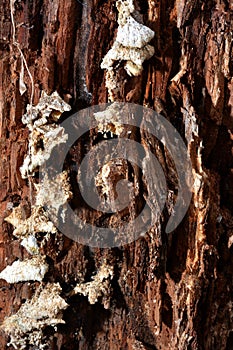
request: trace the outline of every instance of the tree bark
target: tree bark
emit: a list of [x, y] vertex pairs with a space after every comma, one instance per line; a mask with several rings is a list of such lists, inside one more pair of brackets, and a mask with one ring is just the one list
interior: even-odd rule
[[[155, 55], [143, 64], [143, 71], [139, 76], [131, 77], [120, 67], [120, 90], [117, 97], [118, 101], [136, 103], [153, 109], [169, 120], [182, 136], [191, 157], [195, 182], [191, 204], [185, 217], [178, 227], [169, 236], [164, 232], [169, 216], [168, 203], [160, 218], [160, 224], [138, 240], [122, 247], [109, 249], [93, 248], [79, 244], [64, 236], [60, 237], [59, 243], [50, 242], [43, 248], [49, 265], [49, 270], [42, 283], [59, 282], [62, 288], [62, 294], [69, 306], [63, 313], [65, 324], [45, 328], [44, 335], [50, 349], [130, 349], [181, 349], [230, 350], [233, 346], [232, 276], [233, 208], [233, 100], [232, 55], [232, 3], [228, 0], [193, 1], [175, 0], [135, 0], [134, 5], [144, 24], [156, 33], [150, 44], [155, 48]], [[115, 1], [41, 0], [15, 0], [14, 5], [14, 18], [16, 29], [16, 39], [24, 55], [34, 82], [33, 104], [37, 105], [42, 90], [48, 94], [57, 91], [64, 100], [71, 105], [73, 113], [89, 106], [108, 102], [108, 92], [105, 85], [106, 72], [100, 68], [101, 61], [113, 44], [117, 30], [117, 10]], [[28, 179], [23, 179], [19, 170], [28, 148], [28, 130], [21, 120], [32, 93], [30, 77], [25, 70], [24, 77], [27, 90], [21, 97], [19, 90], [19, 79], [21, 68], [20, 53], [12, 38], [12, 20], [9, 0], [2, 0], [0, 7], [0, 131], [1, 139], [0, 188], [1, 238], [0, 255], [1, 271], [16, 260], [22, 260], [30, 256], [13, 234], [13, 227], [4, 220], [11, 212], [13, 207], [21, 206], [30, 207], [30, 191]], [[69, 293], [78, 281], [89, 282], [105, 261], [114, 268], [108, 309], [100, 301], [92, 306], [87, 297], [80, 295], [70, 296]], [[33, 296], [40, 282], [23, 282], [10, 284], [0, 280], [0, 312], [1, 321], [18, 311], [22, 304]], [[135, 138], [143, 144], [150, 145], [150, 149], [162, 163], [169, 189], [175, 193], [176, 181], [171, 174], [172, 163], [165, 149], [148, 135], [142, 132]], [[80, 141], [70, 154], [70, 163], [79, 162], [87, 143], [90, 150], [96, 141], [96, 135], [91, 133], [84, 141]], [[134, 174], [140, 185], [138, 203], [142, 202], [142, 195], [145, 190], [139, 169], [129, 167], [127, 176]], [[1, 349], [7, 349], [8, 335], [2, 331], [0, 341]], [[85, 212], [85, 205], [78, 210]], [[91, 220], [95, 221], [100, 218], [93, 216]], [[35, 349], [31, 343], [27, 349]]]

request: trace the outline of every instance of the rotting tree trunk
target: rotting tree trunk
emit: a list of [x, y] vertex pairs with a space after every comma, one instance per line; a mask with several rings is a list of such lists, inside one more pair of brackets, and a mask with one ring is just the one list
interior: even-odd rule
[[[67, 297], [68, 308], [64, 313], [65, 325], [58, 325], [56, 332], [50, 327], [44, 330], [45, 337], [50, 338], [49, 349], [206, 349], [233, 349], [232, 274], [233, 210], [233, 163], [232, 159], [233, 107], [232, 52], [232, 2], [219, 0], [207, 1], [134, 0], [134, 6], [142, 16], [144, 23], [156, 33], [151, 43], [155, 49], [155, 55], [144, 63], [143, 73], [136, 77], [130, 77], [122, 70], [123, 80], [118, 100], [140, 104], [152, 108], [166, 117], [178, 130], [187, 144], [192, 159], [194, 178], [201, 180], [194, 188], [193, 198], [186, 217], [175, 231], [167, 236], [163, 230], [168, 214], [162, 214], [160, 228], [122, 248], [106, 249], [90, 249], [63, 237], [58, 246], [47, 245], [44, 249], [50, 266], [46, 281], [59, 282], [65, 294], [80, 278], [89, 281], [105, 259], [114, 267], [113, 290], [110, 300], [110, 307], [106, 310], [100, 302], [91, 306], [85, 296]], [[105, 73], [100, 67], [101, 61], [111, 47], [117, 30], [117, 13], [115, 1], [102, 1], [52, 0], [19, 1], [14, 2], [15, 14], [16, 38], [24, 54], [35, 85], [34, 105], [38, 102], [42, 90], [50, 94], [56, 90], [64, 100], [70, 103], [73, 112], [92, 105], [107, 102], [107, 91], [105, 85]], [[22, 124], [21, 118], [30, 99], [30, 80], [25, 71], [26, 92], [21, 96], [19, 92], [20, 55], [18, 49], [12, 43], [12, 27], [9, 0], [2, 0], [0, 7], [0, 93], [1, 113], [0, 117], [1, 153], [0, 174], [1, 232], [1, 270], [16, 260], [25, 258], [29, 255], [12, 234], [14, 228], [3, 220], [11, 211], [11, 206], [23, 205], [28, 206], [30, 202], [28, 182], [22, 179], [19, 169], [27, 152], [28, 129]], [[25, 300], [31, 298], [38, 286], [38, 282], [8, 284], [1, 279], [0, 298], [1, 320], [17, 311]], [[158, 145], [152, 142], [151, 148], [168, 170], [171, 165], [163, 149], [158, 150]], [[1, 350], [6, 348], [7, 334], [1, 333]], [[148, 135], [141, 134], [141, 141], [147, 144], [151, 143]], [[94, 136], [90, 135], [89, 146]]]

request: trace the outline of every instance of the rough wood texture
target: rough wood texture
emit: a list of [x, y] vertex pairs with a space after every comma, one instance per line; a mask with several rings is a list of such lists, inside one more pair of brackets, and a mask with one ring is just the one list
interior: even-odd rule
[[[56, 332], [48, 327], [45, 332], [50, 341], [50, 349], [117, 349], [180, 349], [231, 350], [233, 342], [232, 276], [233, 208], [233, 162], [232, 157], [233, 123], [232, 33], [233, 25], [231, 1], [135, 0], [135, 6], [142, 16], [144, 24], [156, 32], [152, 44], [155, 48], [155, 56], [145, 63], [142, 75], [130, 78], [121, 67], [118, 72], [121, 85], [119, 100], [141, 104], [152, 108], [168, 118], [178, 130], [186, 142], [193, 162], [194, 174], [200, 177], [200, 187], [196, 186], [188, 213], [178, 228], [168, 237], [164, 232], [164, 224], [168, 218], [168, 210], [163, 213], [160, 226], [135, 242], [120, 249], [89, 249], [62, 236], [59, 243], [49, 244], [44, 248], [50, 267], [46, 280], [50, 282], [60, 282], [65, 296], [78, 281], [88, 281], [106, 259], [114, 268], [110, 308], [106, 310], [100, 302], [91, 306], [85, 296], [65, 297], [69, 306], [64, 314], [65, 325], [58, 326]], [[57, 90], [63, 99], [70, 103], [74, 111], [107, 101], [104, 73], [100, 68], [101, 61], [114, 41], [117, 25], [117, 12], [114, 1], [83, 0], [83, 4], [76, 0], [31, 0], [15, 1], [16, 37], [25, 56], [35, 84], [34, 104], [37, 103], [42, 90], [50, 93]], [[16, 206], [20, 203], [27, 208], [30, 202], [28, 182], [22, 179], [19, 170], [27, 150], [28, 131], [20, 121], [30, 97], [30, 80], [25, 72], [25, 80], [28, 90], [22, 97], [19, 92], [20, 54], [12, 42], [12, 30], [10, 14], [10, 0], [1, 0], [0, 11], [0, 147], [1, 152], [0, 175], [0, 211], [1, 217], [0, 266], [1, 270], [18, 258], [28, 257], [27, 253], [12, 234], [14, 228], [3, 220], [10, 212], [10, 203]], [[10, 285], [0, 280], [0, 319], [16, 313], [22, 303], [33, 295], [38, 283], [19, 283]], [[175, 186], [173, 177], [168, 175], [171, 163], [165, 151], [148, 135], [141, 133], [141, 139], [159, 158], [166, 172], [166, 177], [171, 186]], [[70, 154], [78, 162], [83, 144], [79, 144]], [[7, 337], [3, 332], [0, 339], [0, 349], [6, 349]], [[131, 170], [141, 184], [140, 175], [136, 169]], [[88, 143], [91, 148], [94, 136], [90, 135]]]

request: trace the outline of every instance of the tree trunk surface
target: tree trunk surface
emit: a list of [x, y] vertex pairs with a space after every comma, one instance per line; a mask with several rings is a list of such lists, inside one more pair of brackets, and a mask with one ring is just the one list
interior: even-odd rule
[[[228, 350], [233, 349], [233, 214], [233, 97], [232, 58], [233, 7], [230, 0], [191, 1], [179, 0], [134, 0], [134, 6], [143, 24], [156, 32], [150, 44], [155, 48], [154, 56], [144, 62], [142, 74], [130, 77], [120, 64], [118, 71], [119, 88], [116, 101], [138, 104], [152, 109], [164, 116], [178, 131], [186, 144], [192, 163], [195, 182], [191, 204], [184, 219], [172, 233], [166, 235], [165, 228], [171, 212], [168, 201], [156, 227], [135, 241], [121, 247], [111, 248], [90, 248], [61, 235], [57, 241], [49, 240], [42, 248], [50, 269], [41, 283], [36, 281], [12, 283], [0, 279], [0, 314], [1, 322], [8, 317], [17, 313], [21, 306], [34, 295], [40, 284], [59, 282], [62, 289], [61, 294], [68, 305], [62, 316], [66, 323], [44, 328], [42, 343], [47, 344], [47, 349], [99, 349], [103, 350], [168, 349], [181, 349]], [[15, 38], [25, 58], [34, 83], [33, 106], [37, 104], [43, 90], [49, 95], [56, 90], [63, 100], [71, 105], [71, 114], [89, 106], [108, 102], [108, 93], [105, 83], [106, 71], [100, 68], [102, 60], [114, 43], [118, 26], [117, 21], [118, 13], [115, 1], [91, 0], [34, 0], [17, 0], [13, 2], [15, 29]], [[0, 145], [1, 152], [0, 173], [0, 212], [1, 216], [0, 271], [15, 261], [31, 257], [13, 233], [14, 227], [4, 219], [11, 214], [13, 208], [19, 206], [30, 210], [30, 180], [21, 178], [20, 168], [28, 151], [28, 129], [21, 120], [30, 101], [32, 86], [28, 72], [24, 68], [24, 80], [27, 90], [24, 94], [20, 94], [20, 73], [22, 69], [20, 51], [13, 41], [10, 0], [2, 0], [0, 7]], [[113, 277], [109, 283], [109, 292], [107, 305], [100, 297], [94, 304], [81, 293], [70, 297], [70, 292], [78, 282], [87, 283], [97, 273], [105, 262], [113, 268]], [[150, 148], [162, 165], [170, 193], [177, 193], [172, 161], [162, 145], [142, 131], [134, 138]], [[96, 135], [92, 131], [86, 139], [79, 142], [71, 151], [67, 166], [79, 161], [86, 146], [91, 150], [96, 142]], [[125, 171], [128, 177], [134, 175], [134, 186], [139, 185], [137, 202], [140, 207], [145, 187], [140, 170], [127, 164]], [[0, 349], [8, 349], [9, 334], [1, 330]], [[93, 214], [90, 220], [102, 220], [106, 223], [107, 218]], [[129, 214], [135, 215], [135, 209], [133, 205], [129, 210]], [[34, 344], [28, 344], [27, 349], [38, 349]], [[85, 206], [78, 209], [85, 214]], [[116, 214], [115, 225], [120, 218]]]

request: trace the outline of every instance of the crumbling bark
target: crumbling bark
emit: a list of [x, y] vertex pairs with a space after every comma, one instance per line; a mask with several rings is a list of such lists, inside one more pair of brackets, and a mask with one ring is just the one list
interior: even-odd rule
[[[232, 283], [233, 201], [233, 168], [232, 153], [233, 129], [232, 22], [232, 3], [228, 0], [199, 1], [169, 0], [135, 0], [134, 5], [142, 16], [143, 22], [156, 33], [151, 43], [155, 49], [155, 55], [145, 63], [141, 76], [129, 77], [121, 66], [118, 71], [121, 87], [118, 100], [125, 102], [132, 102], [152, 108], [166, 117], [179, 131], [186, 143], [192, 159], [194, 177], [200, 181], [194, 185], [192, 202], [184, 220], [172, 234], [165, 234], [164, 228], [169, 216], [168, 204], [161, 217], [160, 224], [138, 240], [122, 248], [106, 249], [91, 248], [77, 244], [63, 235], [57, 244], [50, 242], [44, 249], [50, 268], [44, 281], [60, 283], [68, 306], [64, 314], [65, 325], [57, 325], [57, 331], [47, 327], [44, 334], [50, 341], [50, 349], [206, 349], [232, 349], [233, 339]], [[72, 112], [96, 104], [107, 102], [107, 91], [105, 85], [105, 72], [100, 68], [101, 62], [114, 41], [117, 27], [117, 13], [115, 1], [39, 0], [14, 2], [15, 14], [16, 38], [25, 57], [34, 82], [35, 91], [33, 103], [37, 104], [42, 90], [49, 94], [57, 90], [62, 98], [72, 106]], [[20, 204], [30, 209], [29, 182], [22, 179], [19, 169], [27, 152], [28, 131], [22, 123], [21, 118], [30, 100], [31, 86], [28, 74], [24, 74], [27, 91], [21, 96], [19, 92], [19, 77], [21, 66], [20, 53], [12, 41], [12, 26], [9, 0], [2, 0], [0, 7], [0, 139], [1, 159], [0, 167], [1, 259], [1, 270], [18, 259], [27, 258], [28, 254], [12, 234], [14, 228], [3, 219], [11, 213], [11, 208]], [[67, 296], [77, 282], [89, 281], [105, 260], [115, 268], [111, 282], [112, 290], [108, 310], [100, 303], [90, 304], [88, 298], [81, 295]], [[0, 312], [1, 321], [6, 317], [16, 313], [22, 303], [31, 298], [38, 286], [39, 282], [10, 284], [0, 280]], [[139, 139], [155, 153], [165, 170], [168, 187], [175, 190], [176, 182], [170, 173], [172, 163], [165, 151], [158, 142], [142, 131]], [[84, 141], [76, 145], [70, 153], [70, 161], [80, 161], [84, 146]], [[140, 172], [135, 168], [128, 168], [128, 176], [133, 173], [142, 187]], [[91, 148], [97, 136], [91, 133], [85, 141], [87, 147]], [[7, 349], [7, 335], [2, 332], [0, 340], [1, 349]], [[143, 188], [141, 188], [138, 199], [139, 207]], [[85, 214], [85, 206], [81, 210]]]

